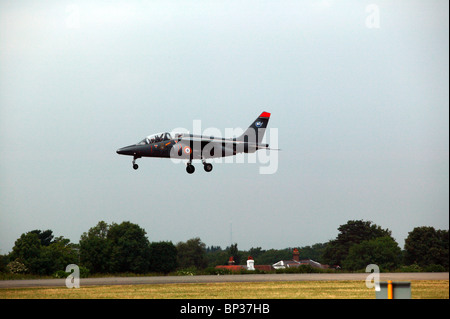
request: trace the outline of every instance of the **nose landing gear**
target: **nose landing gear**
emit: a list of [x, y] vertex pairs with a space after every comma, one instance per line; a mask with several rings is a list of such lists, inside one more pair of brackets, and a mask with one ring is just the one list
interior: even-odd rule
[[135, 160], [141, 157], [136, 157], [136, 155], [133, 159], [132, 164], [133, 162], [133, 169], [136, 170], [139, 168], [138, 164], [134, 163], [137, 161]]

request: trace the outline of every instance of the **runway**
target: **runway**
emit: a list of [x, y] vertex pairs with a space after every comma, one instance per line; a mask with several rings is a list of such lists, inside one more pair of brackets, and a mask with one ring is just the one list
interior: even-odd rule
[[[365, 281], [369, 273], [314, 273], [312, 274], [256, 274], [234, 275], [219, 275], [181, 276], [159, 276], [137, 277], [116, 277], [94, 278], [80, 278], [80, 287], [87, 286], [129, 285], [173, 284], [207, 283], [236, 282], [266, 282], [289, 281]], [[21, 288], [44, 287], [65, 287], [65, 279], [35, 279], [31, 280], [0, 280], [0, 289], [5, 288]], [[389, 280], [396, 281], [429, 280], [449, 280], [449, 273], [380, 273], [380, 281], [385, 281]]]

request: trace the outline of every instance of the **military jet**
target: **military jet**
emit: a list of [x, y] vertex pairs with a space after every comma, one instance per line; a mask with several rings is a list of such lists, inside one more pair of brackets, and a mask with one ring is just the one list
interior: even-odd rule
[[167, 132], [162, 132], [148, 136], [138, 143], [118, 149], [116, 152], [121, 155], [133, 156], [132, 166], [136, 171], [139, 167], [135, 160], [144, 157], [173, 158], [187, 160], [186, 167], [186, 171], [190, 174], [194, 173], [195, 168], [192, 164], [192, 160], [202, 160], [205, 172], [211, 172], [213, 168], [212, 164], [207, 162], [208, 159], [216, 158], [220, 157], [233, 156], [239, 153], [253, 153], [260, 149], [270, 149], [268, 144], [261, 144], [271, 113], [266, 112], [262, 112], [259, 116], [247, 129], [242, 135], [234, 138], [220, 138], [212, 136], [196, 135], [187, 133]]

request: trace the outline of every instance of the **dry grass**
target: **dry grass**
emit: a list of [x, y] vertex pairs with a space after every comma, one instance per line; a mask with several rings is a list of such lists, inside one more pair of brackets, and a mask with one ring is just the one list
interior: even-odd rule
[[[57, 288], [32, 288], [10, 289], [0, 289], [0, 299], [375, 299], [375, 293], [373, 289], [366, 288], [365, 282], [357, 281], [304, 281], [298, 282], [223, 283], [197, 284], [168, 284], [134, 285], [88, 286], [77, 289]], [[449, 281], [444, 279], [439, 281], [411, 281], [412, 299], [449, 299]]]

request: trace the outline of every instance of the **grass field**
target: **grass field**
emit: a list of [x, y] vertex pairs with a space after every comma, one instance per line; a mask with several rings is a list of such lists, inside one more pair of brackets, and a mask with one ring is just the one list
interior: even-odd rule
[[[263, 282], [241, 283], [181, 284], [124, 285], [100, 286], [83, 286], [78, 289], [58, 288], [34, 288], [0, 289], [0, 299], [375, 299], [375, 290], [366, 288], [365, 282], [357, 281], [302, 281], [300, 282]], [[449, 299], [449, 280], [429, 281], [421, 281], [411, 281], [412, 299]]]

